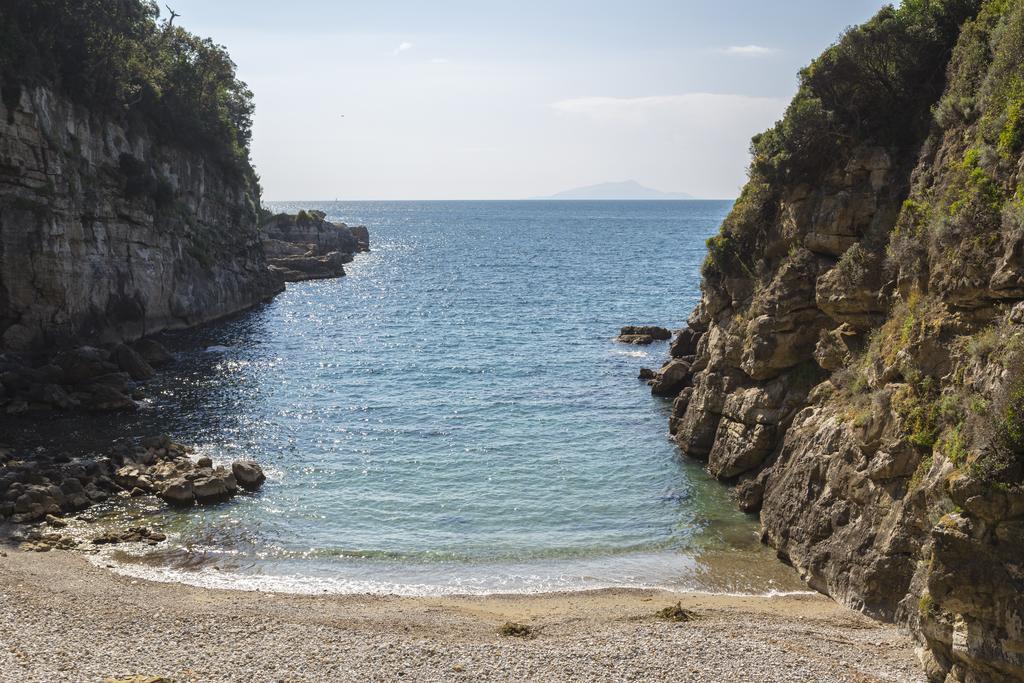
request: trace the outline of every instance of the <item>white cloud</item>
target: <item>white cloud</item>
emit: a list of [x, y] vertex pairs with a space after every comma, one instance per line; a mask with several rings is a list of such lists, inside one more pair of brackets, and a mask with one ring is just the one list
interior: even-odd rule
[[434, 64], [445, 64], [449, 63], [450, 60], [446, 58], [434, 58], [429, 61]]
[[755, 45], [746, 45], [744, 46], [731, 46], [721, 50], [724, 54], [743, 57], [766, 57], [777, 53], [778, 49]]
[[640, 97], [630, 98], [606, 97], [590, 97], [561, 100], [550, 105], [559, 114], [582, 116], [599, 122], [612, 123], [647, 124], [653, 121], [668, 120], [715, 125], [718, 121], [753, 118], [769, 123], [785, 109], [786, 101], [780, 98], [756, 97], [741, 95], [698, 93]]
[[404, 41], [394, 50], [394, 54], [397, 55], [401, 53], [410, 50], [415, 46], [412, 42]]

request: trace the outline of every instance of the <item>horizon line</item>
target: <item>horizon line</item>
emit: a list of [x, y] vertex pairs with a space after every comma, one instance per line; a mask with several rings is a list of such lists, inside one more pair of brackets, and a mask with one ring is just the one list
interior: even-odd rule
[[736, 201], [736, 197], [696, 197], [684, 199], [669, 199], [659, 198], [637, 199], [565, 199], [541, 197], [537, 198], [478, 198], [474, 199], [458, 198], [431, 198], [421, 199], [417, 198], [389, 199], [261, 199], [261, 203], [299, 203], [308, 202], [317, 203], [340, 202], [550, 202], [573, 203], [598, 202], [647, 202], [660, 203], [710, 201]]

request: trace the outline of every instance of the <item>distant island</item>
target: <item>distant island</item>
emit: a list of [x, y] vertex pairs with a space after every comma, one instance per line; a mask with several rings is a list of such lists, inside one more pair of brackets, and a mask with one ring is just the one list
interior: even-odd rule
[[664, 192], [644, 186], [634, 180], [629, 180], [620, 182], [610, 182], [576, 188], [545, 197], [537, 197], [532, 199], [573, 200], [679, 200], [694, 199], [692, 195], [679, 192]]

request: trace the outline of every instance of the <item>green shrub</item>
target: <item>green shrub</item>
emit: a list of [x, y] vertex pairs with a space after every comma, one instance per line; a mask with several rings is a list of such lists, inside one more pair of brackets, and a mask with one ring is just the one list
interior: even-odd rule
[[1024, 454], [1024, 383], [1019, 383], [1010, 388], [1002, 413], [1002, 422], [1000, 426], [1000, 436], [1004, 446], [1017, 454]]
[[945, 87], [944, 69], [949, 60], [962, 23], [977, 12], [980, 0], [905, 0], [899, 8], [886, 7], [863, 25], [848, 30], [838, 42], [800, 72], [800, 89], [780, 122], [753, 141], [753, 167], [769, 178], [809, 179], [833, 162], [836, 154], [848, 150], [850, 145], [870, 143], [901, 148], [917, 145], [927, 131], [932, 106]]
[[968, 457], [967, 439], [964, 431], [964, 427], [963, 423], [959, 423], [949, 431], [945, 437], [938, 442], [937, 448], [954, 466], [958, 467], [964, 464]]
[[249, 173], [248, 154], [253, 108], [251, 91], [236, 78], [235, 67], [224, 48], [159, 18], [158, 4], [149, 0], [10, 0], [0, 4], [0, 79], [4, 84], [4, 101], [11, 101], [24, 85], [45, 85], [64, 93], [74, 101], [122, 120], [127, 124], [142, 123], [164, 142], [199, 150], [228, 169]]

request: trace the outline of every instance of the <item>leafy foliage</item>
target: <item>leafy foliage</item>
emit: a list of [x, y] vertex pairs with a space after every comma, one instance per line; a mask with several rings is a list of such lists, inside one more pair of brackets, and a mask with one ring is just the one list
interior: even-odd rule
[[150, 126], [164, 141], [203, 150], [228, 167], [248, 169], [248, 147], [251, 135], [253, 104], [251, 91], [236, 77], [235, 66], [223, 47], [185, 31], [168, 20], [160, 21], [157, 5], [150, 0], [8, 0], [0, 5], [0, 79], [4, 84], [5, 102], [17, 87], [45, 84], [57, 88], [76, 102], [123, 117], [126, 122], [142, 121]]
[[[767, 177], [803, 180], [812, 176], [851, 145], [870, 143], [897, 147], [917, 143], [927, 131], [931, 105], [939, 98], [945, 83], [945, 70], [962, 23], [977, 11], [980, 0], [905, 0], [899, 8], [884, 8], [866, 24], [848, 30], [835, 45], [800, 72], [800, 88], [782, 120], [770, 130], [752, 140], [753, 167]], [[917, 130], [917, 136], [906, 134]]]

